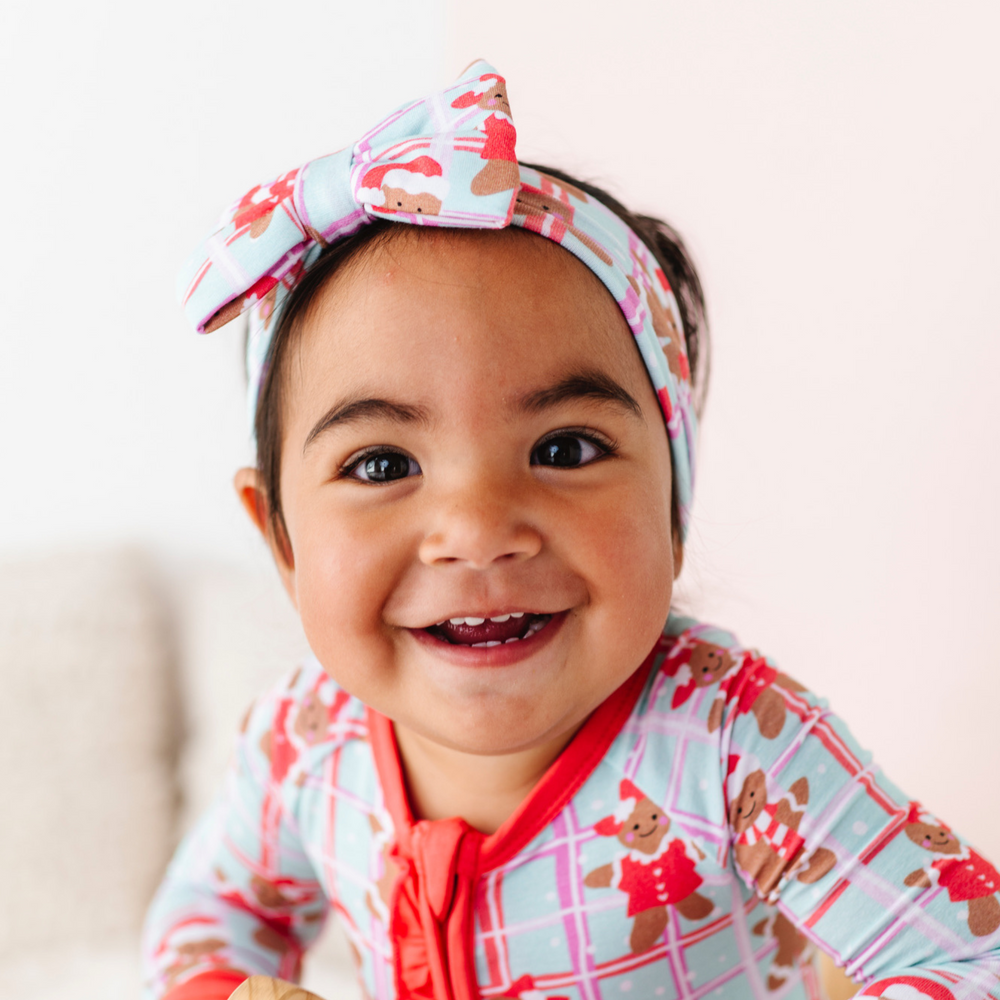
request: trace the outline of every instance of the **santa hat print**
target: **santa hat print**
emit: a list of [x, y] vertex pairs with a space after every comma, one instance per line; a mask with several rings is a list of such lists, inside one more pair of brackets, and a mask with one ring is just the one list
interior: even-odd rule
[[668, 655], [661, 669], [667, 676], [676, 678], [676, 684], [671, 702], [671, 708], [678, 708], [690, 698], [697, 688], [695, 678], [690, 666], [690, 662], [694, 653], [696, 644], [700, 640], [685, 636]]
[[744, 756], [737, 754], [729, 754], [727, 762], [726, 785], [730, 802], [737, 797], [741, 791], [744, 778], [752, 769], [753, 760], [748, 760], [744, 764]]
[[616, 807], [612, 816], [605, 817], [595, 824], [595, 831], [603, 836], [616, 836], [621, 830], [625, 822], [631, 814], [640, 800], [647, 797], [631, 780], [626, 778], [621, 780], [619, 788], [620, 802]]
[[906, 819], [907, 825], [917, 823], [922, 823], [934, 826], [938, 826], [947, 831], [951, 832], [948, 826], [927, 811], [917, 801], [910, 801], [909, 806], [909, 810]]
[[476, 81], [470, 83], [472, 90], [461, 95], [453, 101], [451, 106], [455, 108], [465, 108], [477, 104], [481, 95], [494, 87], [501, 79], [498, 74], [484, 74]]
[[677, 676], [677, 682], [671, 702], [671, 708], [678, 708], [688, 701], [696, 689], [697, 685], [689, 664], [690, 657], [682, 663]]
[[385, 202], [384, 188], [388, 187], [402, 190], [411, 195], [428, 194], [443, 200], [448, 190], [448, 181], [444, 178], [441, 165], [430, 156], [421, 156], [408, 163], [395, 163], [381, 164], [372, 168], [365, 173], [357, 194], [358, 202], [381, 207]]
[[626, 778], [620, 782], [619, 790], [620, 802], [615, 811], [616, 818], [623, 822], [631, 813], [640, 800], [647, 797], [630, 779]]
[[931, 980], [908, 976], [899, 976], [882, 979], [867, 986], [858, 996], [863, 997], [867, 996], [888, 998], [886, 1000], [955, 1000], [953, 993], [943, 985]]

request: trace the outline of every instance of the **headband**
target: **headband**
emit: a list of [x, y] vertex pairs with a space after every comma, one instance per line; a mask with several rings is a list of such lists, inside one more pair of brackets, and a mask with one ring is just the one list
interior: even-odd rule
[[290, 291], [325, 249], [379, 218], [410, 224], [482, 229], [525, 228], [562, 245], [595, 273], [616, 300], [632, 332], [666, 420], [682, 533], [687, 531], [692, 496], [696, 423], [690, 388], [690, 373], [679, 310], [668, 280], [645, 244], [615, 213], [577, 187], [518, 164], [505, 80], [483, 61], [474, 63], [452, 87], [398, 108], [349, 148], [317, 159], [254, 188], [225, 212], [219, 226], [190, 258], [179, 276], [179, 294], [186, 316], [199, 332], [210, 332], [249, 310], [247, 347], [248, 399], [252, 424], [277, 316]]

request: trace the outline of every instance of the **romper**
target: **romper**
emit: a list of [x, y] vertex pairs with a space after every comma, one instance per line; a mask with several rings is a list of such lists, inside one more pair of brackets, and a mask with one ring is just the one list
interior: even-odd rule
[[472, 1000], [477, 997], [564, 1000], [820, 999], [814, 956], [820, 947], [864, 985], [860, 995], [905, 1000], [1000, 999], [1000, 876], [992, 865], [887, 780], [821, 700], [721, 629], [671, 614], [660, 639], [642, 666], [592, 714], [525, 801], [496, 833], [486, 837], [461, 820], [413, 821], [391, 722], [341, 689], [313, 658], [257, 701], [244, 721], [224, 791], [179, 849], [149, 912], [144, 933], [145, 1000], [223, 1000], [250, 973], [297, 979], [304, 952], [333, 908], [345, 927], [364, 994], [374, 1000]]

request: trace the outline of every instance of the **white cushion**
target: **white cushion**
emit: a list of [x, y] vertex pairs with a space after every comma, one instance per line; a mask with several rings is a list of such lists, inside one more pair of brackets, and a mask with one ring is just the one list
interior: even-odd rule
[[[116, 943], [97, 946], [68, 945], [31, 949], [0, 961], [0, 1000], [136, 1000], [140, 993], [141, 977], [138, 939], [125, 937]], [[345, 939], [339, 927], [331, 924], [306, 960], [302, 986], [326, 1000], [363, 1000], [361, 989], [353, 974]]]
[[176, 693], [172, 690], [168, 634], [160, 600], [144, 558], [134, 551], [66, 552], [0, 563], [0, 790], [4, 821], [0, 826], [0, 870], [4, 875], [0, 898], [0, 957], [58, 941], [103, 942], [136, 930], [172, 846], [176, 793], [172, 764], [176, 732]]
[[258, 568], [220, 564], [199, 564], [176, 570], [169, 586], [174, 597], [184, 719], [184, 736], [179, 771], [182, 794], [181, 829], [186, 830], [199, 817], [219, 789], [241, 720], [253, 699], [265, 691], [309, 652], [297, 615], [281, 586], [276, 570], [268, 563]]

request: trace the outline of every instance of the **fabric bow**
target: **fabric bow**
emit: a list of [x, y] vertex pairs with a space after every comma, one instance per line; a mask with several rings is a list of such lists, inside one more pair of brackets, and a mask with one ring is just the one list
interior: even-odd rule
[[517, 163], [516, 136], [504, 79], [485, 61], [474, 63], [452, 87], [398, 108], [351, 147], [312, 161], [250, 191], [225, 213], [219, 226], [190, 259], [179, 277], [179, 293], [187, 318], [199, 332], [210, 332], [250, 310], [247, 344], [248, 396], [252, 424], [276, 317], [289, 292], [324, 249], [378, 218], [411, 224], [483, 229], [519, 226], [557, 242], [587, 264], [614, 297], [632, 331], [663, 411], [670, 442], [682, 533], [686, 529], [692, 497], [696, 424], [690, 389], [690, 374], [679, 310], [668, 280], [645, 245], [617, 215], [576, 187]]

